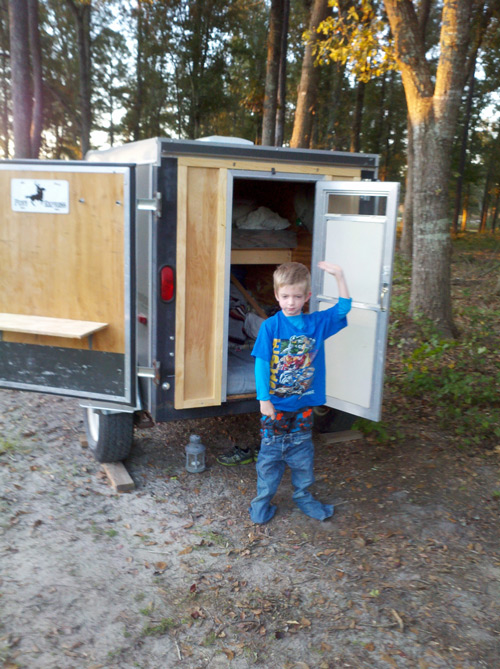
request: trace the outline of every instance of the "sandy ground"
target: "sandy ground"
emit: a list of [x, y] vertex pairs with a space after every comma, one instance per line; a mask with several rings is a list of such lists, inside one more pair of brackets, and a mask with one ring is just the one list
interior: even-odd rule
[[[254, 465], [224, 468], [214, 460], [233, 439], [254, 445], [257, 433], [256, 416], [189, 421], [137, 431], [135, 449], [125, 464], [137, 487], [129, 494], [117, 494], [80, 440], [84, 431], [77, 401], [12, 391], [0, 391], [0, 661], [5, 668], [58, 669], [205, 667], [326, 668], [335, 667], [494, 668], [500, 666], [500, 546], [499, 537], [500, 457], [498, 452], [452, 452], [443, 434], [422, 434], [416, 425], [390, 447], [377, 446], [365, 440], [330, 445], [317, 438], [317, 497], [336, 504], [335, 518], [322, 524], [305, 517], [292, 505], [290, 480], [286, 476], [278, 495], [279, 513], [268, 526], [257, 527], [248, 520], [247, 508], [256, 486]], [[208, 450], [208, 469], [202, 474], [188, 474], [184, 468], [184, 447], [192, 431], [200, 434]]]

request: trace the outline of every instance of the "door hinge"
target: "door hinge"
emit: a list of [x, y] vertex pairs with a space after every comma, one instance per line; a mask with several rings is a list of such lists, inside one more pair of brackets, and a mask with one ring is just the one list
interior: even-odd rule
[[154, 197], [150, 199], [146, 198], [137, 198], [137, 210], [150, 211], [154, 212], [156, 218], [160, 218], [162, 211], [162, 197], [160, 192], [155, 192]]
[[160, 362], [155, 360], [153, 363], [152, 367], [140, 366], [137, 367], [137, 376], [143, 378], [151, 378], [156, 385], [160, 385], [160, 369], [161, 367]]

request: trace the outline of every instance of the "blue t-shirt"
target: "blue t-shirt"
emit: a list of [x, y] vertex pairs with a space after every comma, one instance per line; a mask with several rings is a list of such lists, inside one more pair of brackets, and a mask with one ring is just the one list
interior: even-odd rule
[[325, 404], [325, 373], [324, 340], [347, 326], [346, 314], [351, 310], [351, 299], [339, 298], [338, 303], [329, 309], [295, 317], [286, 317], [281, 311], [265, 321], [261, 326], [252, 354], [256, 358], [257, 388], [257, 399], [268, 399], [261, 394], [262, 378], [259, 379], [259, 359], [263, 359], [270, 374], [268, 387], [270, 398], [275, 408], [285, 411], [296, 411], [305, 406], [317, 406]]

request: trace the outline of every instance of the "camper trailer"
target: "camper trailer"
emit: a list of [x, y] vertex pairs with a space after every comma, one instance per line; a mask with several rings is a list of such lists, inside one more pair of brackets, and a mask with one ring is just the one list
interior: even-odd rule
[[316, 268], [322, 258], [343, 266], [353, 300], [348, 327], [326, 343], [328, 404], [317, 413], [380, 419], [399, 184], [377, 181], [377, 155], [255, 146], [245, 140], [216, 137], [194, 141], [153, 138], [102, 151], [91, 151], [85, 161], [3, 161], [0, 165], [0, 187], [5, 197], [0, 220], [0, 387], [72, 396], [81, 399], [90, 448], [101, 463], [126, 459], [132, 445], [134, 424], [258, 411], [251, 349], [260, 323], [276, 309], [271, 276], [277, 265], [289, 260], [305, 263], [312, 271], [311, 310], [326, 309], [338, 300], [335, 280]]

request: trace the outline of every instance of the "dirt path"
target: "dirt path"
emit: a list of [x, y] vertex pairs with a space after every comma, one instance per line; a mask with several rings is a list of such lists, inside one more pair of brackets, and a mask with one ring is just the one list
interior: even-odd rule
[[[6, 668], [53, 669], [206, 667], [265, 668], [409, 667], [492, 668], [500, 664], [500, 549], [498, 520], [500, 488], [499, 454], [462, 454], [449, 451], [442, 435], [420, 435], [417, 428], [389, 449], [362, 441], [317, 447], [317, 496], [337, 504], [334, 519], [322, 524], [304, 517], [292, 506], [290, 481], [286, 478], [278, 495], [279, 515], [265, 528], [252, 525], [246, 511], [255, 487], [254, 466], [222, 468], [214, 457], [227, 448], [230, 438], [253, 443], [256, 435], [256, 416], [210, 419], [159, 426], [138, 433], [133, 453], [126, 465], [137, 486], [134, 492], [117, 496], [80, 440], [82, 429], [81, 414], [76, 401], [11, 391], [0, 391], [0, 660]], [[208, 448], [208, 470], [199, 476], [185, 473], [183, 448], [191, 432], [198, 432]]]

